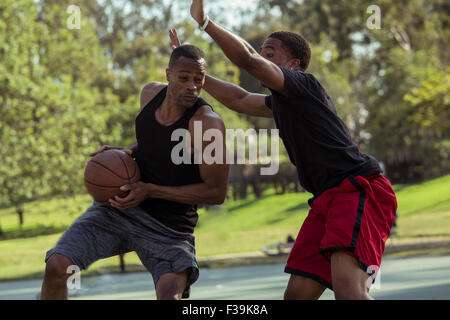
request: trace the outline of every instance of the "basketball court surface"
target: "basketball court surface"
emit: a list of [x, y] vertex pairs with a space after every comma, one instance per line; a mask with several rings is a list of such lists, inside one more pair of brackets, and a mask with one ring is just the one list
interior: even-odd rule
[[[380, 271], [380, 277], [371, 291], [371, 295], [376, 299], [389, 300], [450, 300], [450, 255], [400, 258], [384, 258]], [[219, 269], [200, 269], [200, 279], [191, 288], [191, 300], [281, 300], [290, 275], [283, 272], [284, 264], [260, 265]], [[94, 300], [126, 300], [155, 299], [154, 285], [148, 272], [137, 273], [106, 275], [81, 278], [81, 289], [69, 291], [69, 299]], [[34, 300], [40, 291], [42, 280], [0, 282], [0, 300]], [[325, 300], [334, 299], [333, 292], [327, 289], [321, 298]]]

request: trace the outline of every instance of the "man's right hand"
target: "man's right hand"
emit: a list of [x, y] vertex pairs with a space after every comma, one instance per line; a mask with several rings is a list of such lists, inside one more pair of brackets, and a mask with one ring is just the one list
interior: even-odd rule
[[110, 150], [115, 149], [124, 151], [126, 153], [131, 156], [133, 155], [133, 150], [129, 149], [122, 148], [120, 147], [116, 147], [105, 145], [98, 150], [90, 154], [91, 157], [93, 157], [98, 154], [107, 150]]
[[169, 30], [169, 35], [171, 42], [171, 46], [172, 50], [174, 50], [180, 46], [181, 46], [181, 42], [179, 40], [176, 29], [174, 28]]

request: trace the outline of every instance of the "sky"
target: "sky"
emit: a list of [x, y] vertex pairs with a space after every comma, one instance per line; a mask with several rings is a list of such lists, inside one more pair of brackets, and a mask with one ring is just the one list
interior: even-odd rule
[[[220, 23], [225, 27], [229, 29], [237, 28], [243, 22], [240, 15], [235, 14], [242, 10], [246, 11], [246, 18], [250, 21], [255, 16], [258, 0], [212, 0], [210, 1], [205, 1], [205, 13], [211, 17], [214, 20]], [[179, 14], [176, 22], [187, 19], [191, 19], [189, 9], [191, 1], [186, 1], [182, 2], [178, 2], [174, 7], [174, 12], [180, 13]], [[172, 0], [164, 0], [164, 2], [170, 3]]]
[[[232, 31], [238, 31], [243, 23], [254, 21], [253, 20], [258, 11], [258, 4], [260, 0], [205, 0], [205, 13], [210, 16], [210, 18], [224, 27]], [[189, 9], [192, 2], [191, 0], [180, 0], [176, 1], [172, 0], [160, 0], [167, 6], [171, 5], [173, 14], [172, 19], [174, 24], [187, 20], [192, 20]], [[125, 14], [131, 9], [129, 0], [112, 0], [116, 7], [122, 8]], [[154, 10], [151, 9], [147, 12], [142, 13], [145, 18], [146, 15], [151, 16], [160, 13], [155, 10], [161, 10], [155, 6]], [[279, 9], [272, 9], [271, 13], [276, 15], [279, 14]], [[97, 0], [100, 4], [104, 4], [108, 0]]]

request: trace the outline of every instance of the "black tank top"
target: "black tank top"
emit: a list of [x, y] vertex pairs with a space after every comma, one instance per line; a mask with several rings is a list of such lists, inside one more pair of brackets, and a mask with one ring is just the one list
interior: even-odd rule
[[[136, 152], [136, 160], [141, 172], [141, 181], [145, 183], [151, 183], [166, 186], [178, 186], [201, 183], [204, 181], [201, 178], [198, 165], [194, 163], [193, 158], [191, 158], [191, 164], [174, 164], [171, 158], [172, 149], [182, 141], [171, 141], [172, 133], [174, 130], [182, 128], [188, 130], [190, 120], [197, 110], [204, 105], [209, 105], [203, 99], [199, 98], [193, 107], [189, 108], [176, 122], [168, 126], [164, 126], [157, 122], [155, 115], [156, 110], [162, 103], [166, 96], [167, 90], [166, 86], [144, 107], [135, 120], [136, 134], [138, 146]], [[162, 199], [149, 198], [139, 205], [144, 210], [156, 219], [165, 225], [177, 231], [184, 232], [193, 233], [198, 220], [197, 205], [185, 204]]]

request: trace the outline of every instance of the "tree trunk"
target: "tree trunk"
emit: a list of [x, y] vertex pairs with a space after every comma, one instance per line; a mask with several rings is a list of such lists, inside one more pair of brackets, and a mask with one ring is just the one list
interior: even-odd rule
[[23, 215], [24, 211], [23, 206], [19, 205], [20, 206], [16, 206], [16, 211], [19, 217], [19, 223], [20, 227], [22, 227], [24, 222], [24, 217]]
[[123, 274], [125, 271], [125, 267], [124, 254], [120, 254], [122, 255], [119, 255], [119, 262], [120, 270]]

